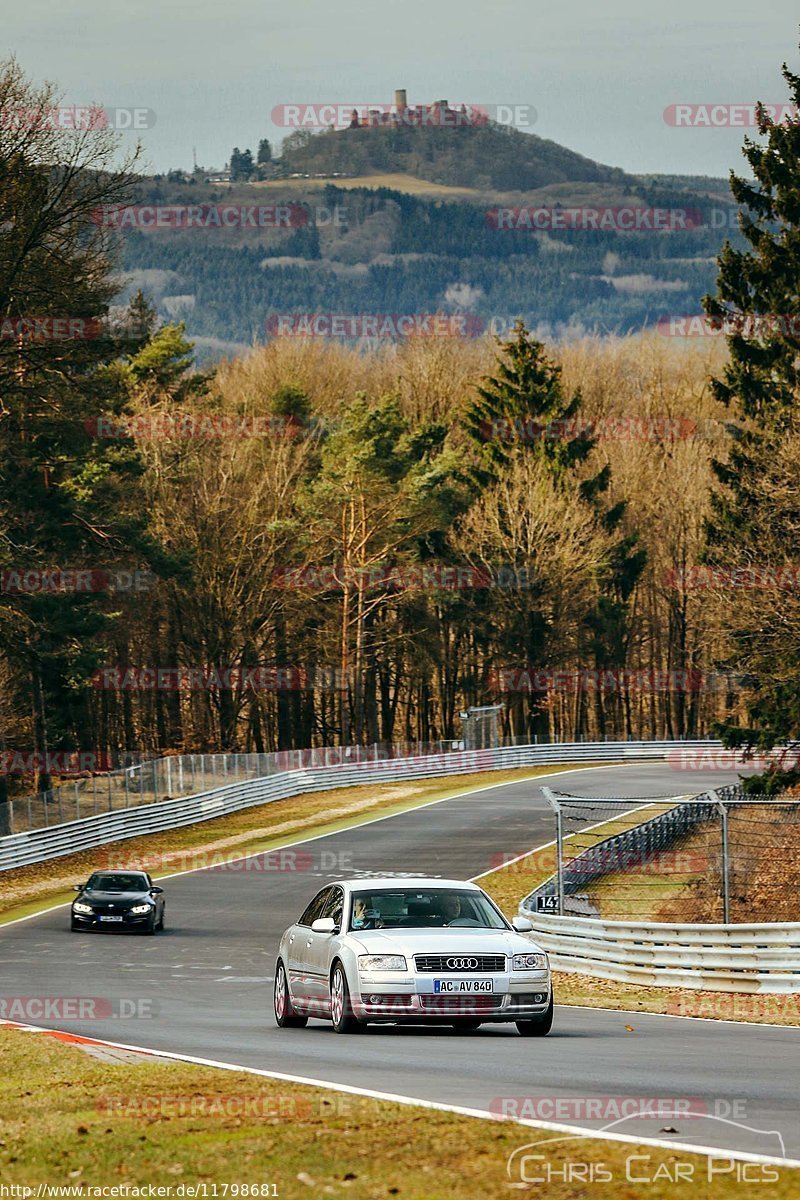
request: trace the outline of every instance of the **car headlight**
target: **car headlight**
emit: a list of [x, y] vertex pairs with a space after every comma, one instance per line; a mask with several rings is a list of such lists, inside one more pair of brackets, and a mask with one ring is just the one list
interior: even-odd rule
[[527, 970], [540, 970], [548, 968], [549, 964], [546, 953], [534, 953], [532, 954], [521, 954], [513, 956], [512, 968], [514, 971]]
[[407, 964], [404, 956], [396, 955], [362, 955], [358, 957], [359, 971], [363, 972], [382, 971], [407, 971]]
[[131, 914], [145, 914], [151, 911], [151, 905], [147, 904], [142, 904], [135, 906], [130, 909]]
[[81, 902], [77, 901], [73, 903], [73, 911], [86, 914], [90, 914], [94, 911], [91, 906]]

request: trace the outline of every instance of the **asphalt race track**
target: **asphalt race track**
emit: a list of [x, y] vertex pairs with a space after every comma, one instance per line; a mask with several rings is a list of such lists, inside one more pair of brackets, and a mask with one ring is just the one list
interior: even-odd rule
[[[167, 931], [155, 937], [69, 933], [66, 907], [0, 929], [0, 999], [19, 997], [101, 997], [94, 1019], [71, 1021], [46, 1018], [31, 1023], [114, 1041], [479, 1109], [496, 1109], [500, 1097], [618, 1097], [691, 1099], [693, 1108], [738, 1120], [736, 1125], [704, 1116], [670, 1121], [636, 1118], [615, 1127], [625, 1134], [781, 1156], [780, 1132], [788, 1158], [800, 1159], [800, 1033], [795, 1029], [557, 1007], [553, 1033], [544, 1040], [519, 1039], [514, 1026], [486, 1026], [471, 1034], [442, 1029], [372, 1027], [361, 1037], [337, 1037], [326, 1022], [311, 1021], [306, 1030], [278, 1030], [273, 1021], [271, 989], [278, 936], [297, 916], [325, 878], [403, 872], [469, 878], [496, 866], [498, 855], [513, 856], [553, 839], [553, 819], [536, 782], [526, 780], [444, 801], [301, 844], [281, 869], [265, 869], [263, 856], [167, 880]], [[584, 796], [657, 797], [736, 781], [727, 772], [678, 773], [662, 763], [576, 771], [546, 783]], [[564, 1123], [601, 1128], [609, 1122], [578, 1119]]]

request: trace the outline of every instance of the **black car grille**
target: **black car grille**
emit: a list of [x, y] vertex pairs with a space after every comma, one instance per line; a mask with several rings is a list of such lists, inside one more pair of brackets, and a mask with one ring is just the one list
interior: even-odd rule
[[466, 953], [439, 955], [441, 954], [417, 955], [414, 960], [417, 972], [455, 973], [468, 974], [475, 972], [501, 972], [505, 970], [506, 960], [505, 955], [499, 954], [472, 954]]
[[419, 997], [422, 1009], [427, 1013], [443, 1015], [460, 1014], [470, 1015], [476, 1013], [493, 1011], [501, 1007], [503, 999], [502, 995], [481, 994], [460, 996], [446, 995], [423, 995]]

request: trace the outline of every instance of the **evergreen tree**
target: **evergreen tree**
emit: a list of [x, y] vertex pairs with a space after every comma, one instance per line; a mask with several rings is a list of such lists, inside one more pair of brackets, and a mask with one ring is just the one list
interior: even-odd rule
[[[750, 180], [731, 173], [731, 192], [744, 211], [739, 223], [747, 248], [739, 251], [726, 242], [718, 258], [717, 295], [705, 297], [704, 308], [711, 318], [726, 323], [729, 358], [721, 377], [713, 381], [714, 393], [743, 424], [726, 460], [713, 464], [720, 485], [712, 499], [712, 515], [708, 530], [708, 562], [726, 566], [763, 561], [765, 545], [792, 561], [796, 558], [797, 501], [783, 505], [767, 484], [783, 445], [800, 434], [800, 320], [797, 313], [798, 283], [800, 276], [800, 122], [796, 119], [776, 125], [760, 106], [756, 116], [760, 141], [745, 139], [743, 152], [752, 173]], [[800, 630], [777, 612], [762, 611], [758, 626], [740, 624], [735, 603], [729, 612], [734, 653], [727, 666], [755, 672], [756, 689], [747, 706], [748, 725], [723, 724], [718, 729], [728, 745], [765, 748], [800, 737]], [[793, 104], [800, 105], [800, 77], [782, 66]], [[800, 480], [800, 467], [788, 488], [795, 496]]]
[[[476, 388], [477, 396], [466, 410], [465, 428], [478, 454], [472, 474], [477, 489], [491, 486], [516, 459], [529, 459], [545, 465], [556, 487], [570, 489], [591, 509], [595, 522], [608, 536], [608, 564], [596, 606], [586, 616], [578, 647], [584, 666], [590, 657], [596, 669], [625, 666], [626, 652], [627, 606], [647, 559], [634, 534], [623, 531], [626, 501], [606, 502], [611, 483], [611, 471], [607, 465], [591, 476], [580, 469], [596, 445], [588, 424], [581, 423], [581, 392], [565, 396], [560, 367], [549, 359], [542, 343], [531, 336], [521, 320], [515, 326], [513, 337], [502, 345], [496, 373]], [[530, 667], [540, 665], [547, 644], [550, 619], [546, 613], [549, 601], [533, 579], [529, 590], [527, 606], [519, 606], [517, 623], [508, 626], [505, 653], [516, 654], [525, 646]], [[542, 705], [533, 698], [530, 728], [538, 728]], [[601, 694], [596, 701], [598, 724], [603, 731], [605, 721]]]

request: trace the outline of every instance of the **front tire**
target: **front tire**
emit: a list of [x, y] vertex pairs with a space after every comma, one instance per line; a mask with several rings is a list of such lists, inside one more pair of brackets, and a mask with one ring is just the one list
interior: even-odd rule
[[353, 1014], [348, 984], [342, 963], [336, 962], [332, 973], [330, 990], [331, 1002], [331, 1018], [334, 1030], [338, 1034], [348, 1034], [358, 1032], [364, 1027]]
[[276, 1023], [281, 1028], [301, 1028], [306, 1026], [308, 1018], [297, 1013], [292, 1006], [285, 969], [282, 960], [277, 960], [274, 987], [274, 1010]]
[[521, 1036], [530, 1037], [542, 1037], [547, 1035], [551, 1031], [553, 1020], [553, 997], [551, 993], [550, 1001], [547, 1010], [542, 1014], [532, 1019], [516, 1022], [517, 1028]]

